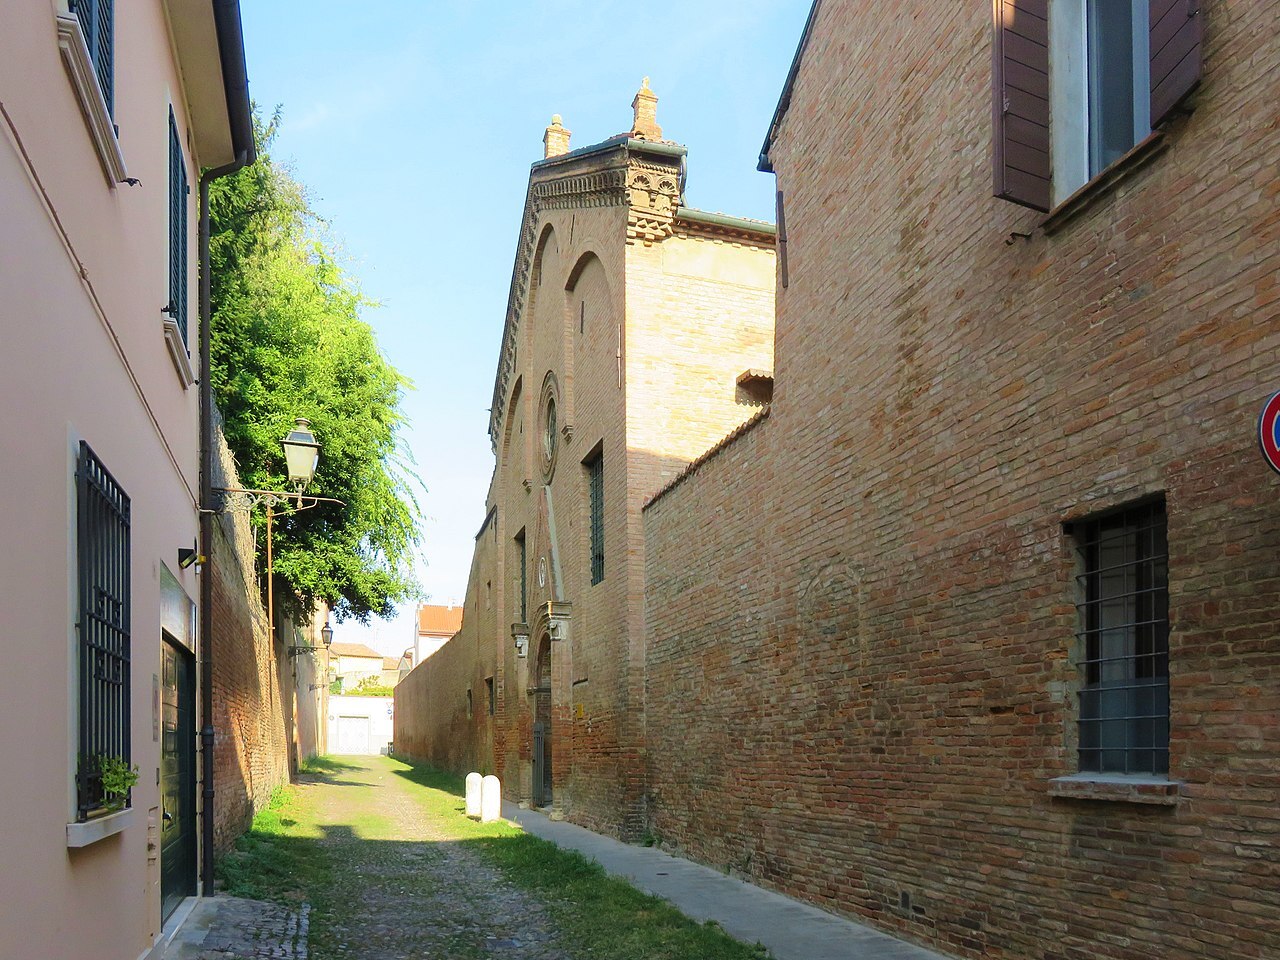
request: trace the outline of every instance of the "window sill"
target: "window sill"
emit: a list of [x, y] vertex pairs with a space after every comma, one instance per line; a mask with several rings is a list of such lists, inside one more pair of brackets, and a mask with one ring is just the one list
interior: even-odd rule
[[1085, 773], [1056, 778], [1049, 781], [1049, 796], [1056, 799], [1135, 803], [1149, 805], [1172, 806], [1179, 803], [1182, 783], [1155, 776], [1138, 776], [1117, 774]]
[[1169, 146], [1162, 131], [1156, 130], [1108, 167], [1053, 208], [1040, 225], [1045, 234], [1052, 235], [1081, 213], [1092, 206], [1097, 200], [1162, 153]]
[[113, 187], [127, 178], [127, 172], [112, 118], [99, 85], [85, 37], [78, 17], [72, 14], [63, 14], [56, 17], [59, 48], [95, 147], [109, 183]]
[[180, 329], [176, 321], [167, 317], [163, 322], [164, 337], [169, 354], [185, 390], [191, 386], [195, 379], [188, 352]]
[[67, 848], [82, 848], [121, 832], [131, 825], [133, 814], [132, 807], [121, 811], [84, 822], [67, 823]]

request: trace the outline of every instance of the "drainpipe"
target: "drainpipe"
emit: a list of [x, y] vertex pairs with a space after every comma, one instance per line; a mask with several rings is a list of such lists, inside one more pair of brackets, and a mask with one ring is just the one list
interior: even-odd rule
[[205, 897], [212, 894], [214, 886], [214, 759], [212, 621], [213, 525], [215, 514], [212, 489], [213, 417], [210, 347], [211, 298], [209, 184], [251, 164], [257, 159], [247, 78], [239, 0], [212, 0], [212, 4], [235, 159], [230, 163], [204, 171], [199, 180], [199, 305], [200, 469], [200, 554], [204, 559], [200, 587], [201, 715], [202, 805], [200, 874]]

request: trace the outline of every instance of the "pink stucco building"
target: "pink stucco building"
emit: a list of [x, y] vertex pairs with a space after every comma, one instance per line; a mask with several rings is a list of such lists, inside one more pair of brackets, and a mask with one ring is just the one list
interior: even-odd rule
[[[198, 541], [201, 484], [198, 289], [200, 172], [226, 170], [253, 157], [238, 0], [6, 0], [0, 12], [0, 408], [0, 621], [7, 666], [0, 681], [0, 852], [0, 952], [7, 956], [138, 958], [149, 955], [185, 898], [197, 894], [202, 865], [198, 733], [200, 563], [184, 564]], [[111, 796], [111, 768], [136, 765], [139, 777], [128, 796]]]

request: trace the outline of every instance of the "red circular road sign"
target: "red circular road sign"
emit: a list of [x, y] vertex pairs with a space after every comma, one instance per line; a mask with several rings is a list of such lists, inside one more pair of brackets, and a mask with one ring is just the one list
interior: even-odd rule
[[1280, 391], [1270, 397], [1263, 406], [1258, 425], [1258, 435], [1260, 447], [1264, 457], [1273, 470], [1280, 472]]

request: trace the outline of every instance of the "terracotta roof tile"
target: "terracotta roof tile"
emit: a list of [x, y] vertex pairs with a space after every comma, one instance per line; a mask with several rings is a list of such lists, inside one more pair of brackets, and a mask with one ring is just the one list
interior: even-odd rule
[[462, 605], [452, 606], [446, 606], [422, 604], [418, 609], [418, 630], [420, 634], [451, 636], [460, 629], [462, 622], [463, 609]]
[[383, 656], [366, 645], [358, 643], [339, 643], [335, 642], [330, 645], [330, 652], [331, 656], [372, 658], [381, 661]]

